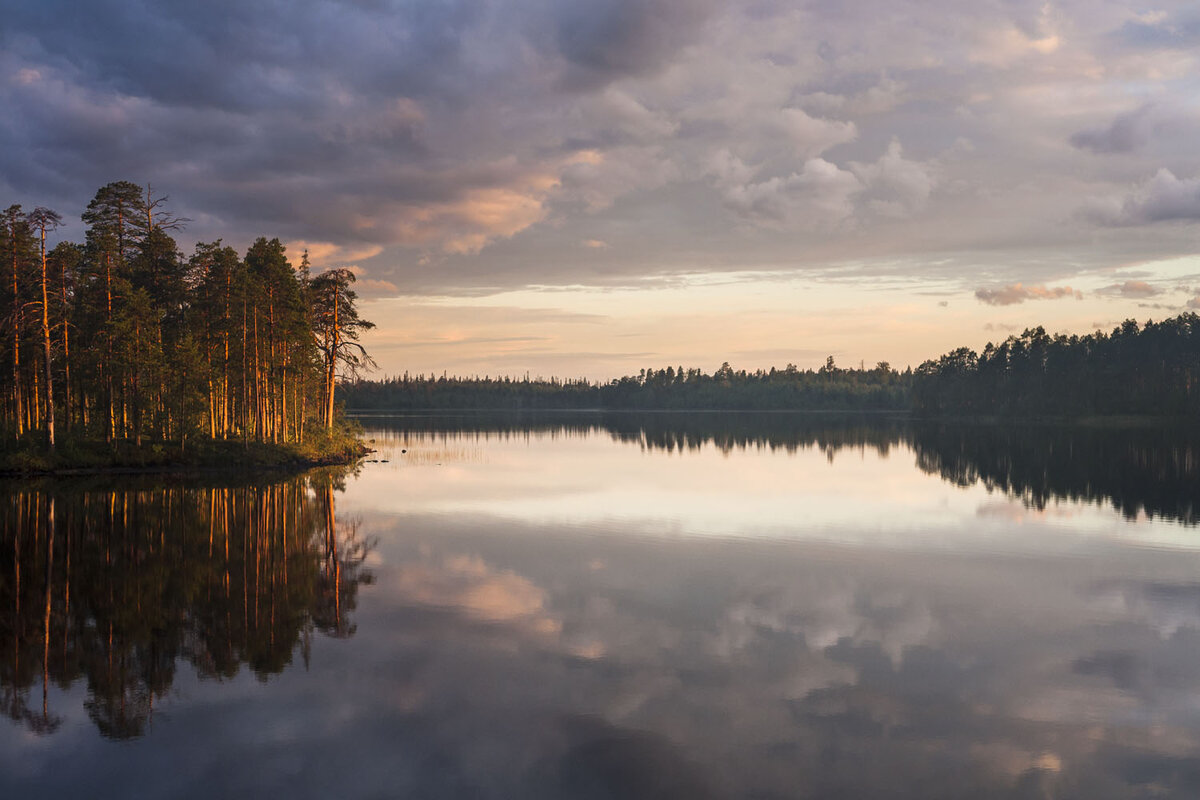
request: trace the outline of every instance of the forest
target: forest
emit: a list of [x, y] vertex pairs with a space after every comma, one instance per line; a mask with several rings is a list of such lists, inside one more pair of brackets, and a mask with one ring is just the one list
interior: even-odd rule
[[1200, 318], [1191, 312], [1160, 322], [1127, 320], [1108, 334], [1100, 330], [1088, 335], [1049, 334], [1040, 326], [995, 344], [989, 342], [980, 354], [964, 346], [902, 373], [883, 361], [872, 368], [844, 369], [830, 356], [821, 368], [801, 370], [791, 363], [785, 369], [734, 371], [727, 362], [711, 375], [694, 368], [649, 369], [608, 382], [498, 377], [404, 376], [348, 382], [344, 389], [347, 407], [356, 410], [458, 409], [534, 410], [573, 409], [622, 410], [746, 410], [907, 411], [921, 417], [1025, 418], [1037, 417], [1073, 419], [1114, 415], [1200, 419]]
[[242, 256], [221, 241], [201, 242], [185, 257], [174, 237], [188, 221], [169, 212], [167, 198], [126, 180], [100, 187], [82, 215], [83, 241], [62, 240], [48, 250], [47, 241], [65, 222], [53, 209], [10, 206], [0, 216], [0, 375], [0, 468], [30, 468], [87, 463], [106, 465], [207, 457], [227, 461], [232, 443], [264, 460], [328, 461], [343, 458], [356, 447], [336, 411], [335, 390], [340, 375], [373, 365], [358, 336], [373, 325], [358, 315], [352, 271], [334, 268], [313, 276], [306, 251], [294, 267], [279, 239], [258, 238]]
[[1110, 333], [1099, 331], [1084, 336], [1060, 334], [1050, 336], [1041, 326], [1015, 335], [996, 345], [988, 343], [980, 354], [963, 347], [920, 365], [913, 374], [912, 403], [914, 412], [928, 416], [1035, 417], [1074, 417], [1139, 415], [1196, 419], [1200, 414], [1200, 318], [1194, 313], [1185, 313], [1158, 323], [1127, 320]]
[[516, 410], [563, 409], [754, 410], [907, 410], [911, 371], [899, 372], [883, 361], [873, 368], [842, 369], [830, 357], [819, 370], [801, 370], [791, 363], [781, 370], [736, 371], [726, 362], [711, 375], [697, 368], [644, 369], [636, 376], [627, 376], [604, 383], [585, 380], [517, 379], [502, 377], [467, 378], [404, 375], [376, 381], [361, 380], [347, 383], [344, 390], [347, 407], [355, 410], [454, 409], [482, 408]]

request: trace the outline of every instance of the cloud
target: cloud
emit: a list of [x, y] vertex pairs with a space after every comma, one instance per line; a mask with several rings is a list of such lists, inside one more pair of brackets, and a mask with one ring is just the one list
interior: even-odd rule
[[332, 242], [310, 241], [299, 239], [287, 241], [286, 248], [290, 258], [297, 266], [303, 253], [307, 250], [313, 269], [344, 265], [349, 262], [356, 262], [370, 259], [380, 254], [384, 248], [379, 245], [340, 245]]
[[[432, 293], [489, 291], [531, 284], [600, 285], [686, 271], [755, 268], [843, 275], [865, 262], [918, 280], [950, 271], [985, 270], [1002, 284], [1178, 254], [1193, 244], [1184, 230], [1168, 229], [1155, 238], [1114, 233], [1101, 242], [1087, 226], [1062, 224], [1060, 209], [1084, 207], [1084, 218], [1116, 229], [1162, 219], [1195, 219], [1195, 112], [1182, 100], [1196, 91], [1196, 13], [1180, 2], [1161, 2], [1159, 15], [1133, 15], [1120, 4], [894, 2], [721, 4], [706, 0], [601, 0], [587, 4], [513, 0], [406, 3], [335, 0], [293, 3], [284, 17], [269, 3], [213, 0], [207, 4], [39, 1], [7, 7], [0, 48], [0, 188], [10, 202], [54, 206], [74, 221], [97, 188], [114, 179], [150, 182], [172, 196], [173, 210], [194, 220], [179, 244], [222, 237], [239, 248], [259, 235], [328, 245], [350, 253], [381, 249], [370, 263], [374, 278]], [[1178, 178], [1174, 187], [1129, 185], [1148, 164]], [[1063, 157], [1064, 141], [1107, 158]], [[612, 246], [582, 257], [579, 243], [590, 238]], [[886, 21], [897, 14], [907, 20], [903, 37]]]
[[[866, 213], [895, 218], [909, 217], [925, 206], [936, 184], [933, 165], [904, 158], [901, 144], [895, 139], [876, 162], [850, 162], [848, 170], [822, 157], [809, 157], [800, 169], [790, 174], [759, 178], [766, 165], [750, 166], [727, 149], [720, 150], [709, 162], [709, 174], [722, 191], [725, 204], [742, 218], [758, 226], [777, 229], [799, 228], [827, 230], [855, 226]], [[843, 130], [837, 134], [824, 137], [818, 133], [808, 138], [812, 150], [826, 149], [853, 132]], [[812, 122], [818, 123], [814, 130], [829, 132], [820, 120], [797, 116], [805, 127]]]
[[996, 29], [984, 32], [970, 55], [970, 61], [994, 67], [1010, 66], [1016, 61], [1024, 59], [1048, 56], [1058, 50], [1062, 43], [1061, 38], [1053, 33], [1038, 37], [1021, 30], [1015, 24], [1002, 29]]
[[724, 181], [724, 199], [727, 206], [743, 218], [765, 227], [784, 228], [795, 226], [825, 228], [837, 226], [850, 218], [854, 211], [853, 197], [863, 190], [862, 184], [853, 173], [821, 158], [812, 158], [805, 162], [802, 169], [789, 175], [739, 183], [736, 178], [753, 173], [735, 157], [731, 157]]
[[782, 126], [785, 133], [793, 143], [801, 157], [808, 159], [818, 156], [834, 146], [852, 141], [857, 138], [858, 132], [854, 123], [831, 120], [810, 116], [799, 108], [786, 108], [781, 111]]
[[904, 158], [900, 141], [893, 139], [885, 152], [876, 162], [867, 164], [852, 162], [851, 169], [866, 188], [868, 206], [875, 212], [886, 217], [907, 217], [924, 207], [936, 184], [933, 166]]
[[1130, 153], [1146, 144], [1150, 137], [1150, 123], [1149, 116], [1153, 106], [1145, 105], [1135, 110], [1118, 116], [1107, 126], [1080, 131], [1070, 137], [1070, 143], [1077, 148], [1104, 154], [1115, 154]]
[[1191, 48], [1200, 42], [1200, 15], [1186, 5], [1182, 10], [1167, 11], [1161, 10], [1138, 15], [1124, 23], [1116, 33], [1117, 37], [1125, 43], [1133, 46], [1159, 49], [1168, 48]]
[[1083, 209], [1084, 216], [1097, 224], [1115, 227], [1138, 225], [1169, 221], [1200, 221], [1200, 177], [1180, 179], [1168, 169], [1162, 168], [1153, 177], [1120, 196], [1093, 198]]
[[888, 76], [885, 71], [876, 84], [864, 90], [847, 94], [836, 94], [820, 91], [804, 95], [799, 98], [803, 106], [820, 111], [866, 115], [883, 114], [891, 111], [907, 100], [906, 85]]
[[606, 209], [623, 196], [660, 187], [678, 178], [677, 166], [657, 147], [630, 146], [607, 150], [603, 155], [596, 151], [582, 151], [560, 171], [559, 181], [550, 195], [559, 208], [574, 206], [593, 213]]
[[1097, 290], [1097, 294], [1126, 298], [1139, 299], [1160, 295], [1163, 291], [1144, 281], [1130, 280], [1122, 283], [1113, 284]]
[[1200, 295], [1196, 295], [1196, 296], [1188, 300], [1186, 305], [1190, 309], [1196, 310], [1200, 310]]
[[1082, 294], [1067, 286], [1049, 288], [1043, 285], [1025, 286], [1021, 283], [1016, 283], [996, 288], [980, 288], [975, 291], [975, 295], [978, 300], [988, 305], [1003, 306], [1019, 304], [1029, 300], [1049, 300], [1073, 297], [1081, 300]]
[[557, 6], [556, 35], [555, 40], [558, 50], [570, 66], [567, 76], [568, 86], [578, 89], [588, 89], [620, 78], [643, 75], [662, 69], [681, 48], [692, 42], [713, 9], [708, 0], [598, 0], [582, 4], [569, 3]]
[[366, 278], [356, 280], [356, 286], [360, 292], [377, 295], [382, 294], [396, 295], [400, 290], [394, 283], [384, 280]]

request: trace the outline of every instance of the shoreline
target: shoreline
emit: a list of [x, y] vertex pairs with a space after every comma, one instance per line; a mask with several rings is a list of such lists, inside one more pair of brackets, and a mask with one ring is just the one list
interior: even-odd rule
[[114, 450], [104, 442], [84, 441], [71, 443], [54, 454], [26, 449], [0, 452], [0, 479], [151, 475], [244, 475], [263, 472], [292, 473], [325, 467], [350, 466], [375, 451], [357, 437], [351, 441], [315, 451], [298, 445], [232, 441], [205, 441], [191, 446], [190, 451], [180, 456], [178, 442], [169, 451], [160, 443]]

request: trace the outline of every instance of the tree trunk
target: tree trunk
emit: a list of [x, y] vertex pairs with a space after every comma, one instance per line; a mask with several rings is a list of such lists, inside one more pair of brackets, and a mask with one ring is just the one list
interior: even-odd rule
[[68, 304], [66, 278], [66, 264], [62, 262], [61, 285], [62, 324], [63, 363], [64, 367], [64, 400], [63, 404], [64, 410], [64, 429], [69, 433], [71, 422], [71, 398], [69, 332], [70, 315], [68, 311]]
[[111, 254], [106, 252], [105, 259], [106, 268], [105, 273], [106, 314], [105, 334], [106, 348], [106, 358], [103, 368], [105, 378], [108, 412], [106, 438], [110, 443], [115, 439], [116, 419], [114, 388], [112, 374], [113, 351], [112, 346], [112, 271]]
[[12, 257], [12, 289], [13, 305], [12, 328], [13, 355], [12, 372], [12, 388], [15, 416], [15, 434], [18, 439], [24, 433], [23, 422], [24, 418], [22, 396], [20, 380], [20, 350], [21, 306], [19, 294], [18, 275], [18, 262], [17, 249], [15, 245], [15, 229], [12, 236], [14, 242]]
[[51, 451], [55, 450], [55, 413], [53, 395], [51, 342], [50, 337], [48, 305], [48, 283], [45, 241], [46, 230], [44, 225], [41, 230], [41, 322], [44, 353], [45, 384], [44, 389], [44, 396], [48, 444]]
[[334, 394], [337, 356], [339, 343], [339, 314], [340, 296], [338, 287], [335, 283], [334, 291], [333, 314], [333, 322], [330, 347], [327, 354], [326, 399], [325, 421], [327, 430], [332, 430], [334, 414]]

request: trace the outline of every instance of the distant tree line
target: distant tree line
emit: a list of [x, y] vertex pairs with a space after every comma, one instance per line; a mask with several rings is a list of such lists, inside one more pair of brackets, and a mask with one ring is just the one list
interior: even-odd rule
[[1050, 337], [1041, 326], [1010, 337], [998, 345], [988, 343], [981, 354], [963, 347], [920, 365], [912, 377], [913, 410], [926, 415], [1033, 416], [1146, 415], [1193, 417], [1200, 413], [1200, 318], [1194, 312], [1156, 323], [1127, 320], [1108, 334], [1102, 331], [1083, 336], [1059, 334]]
[[198, 243], [189, 257], [181, 253], [173, 236], [187, 221], [166, 211], [166, 198], [123, 180], [100, 188], [82, 216], [83, 242], [64, 241], [47, 250], [47, 236], [63, 223], [59, 214], [42, 207], [29, 212], [14, 204], [0, 215], [0, 375], [0, 429], [5, 448], [36, 442], [53, 449], [61, 437], [142, 445], [145, 440], [184, 443], [191, 437], [252, 440], [276, 443], [303, 442], [313, 429], [330, 429], [334, 423], [334, 393], [339, 369], [354, 369], [371, 363], [356, 339], [371, 324], [357, 316], [352, 272], [338, 268], [311, 277], [306, 252], [296, 270], [278, 239], [258, 238], [243, 257], [220, 241]]
[[899, 372], [883, 361], [873, 368], [847, 369], [838, 367], [831, 356], [819, 370], [800, 370], [793, 363], [782, 369], [735, 371], [727, 362], [710, 375], [697, 368], [644, 369], [637, 374], [606, 382], [498, 377], [461, 377], [405, 375], [374, 381], [361, 380], [344, 385], [347, 408], [362, 410], [379, 409], [575, 409], [774, 410], [797, 409], [824, 410], [899, 410], [908, 408], [911, 371]]
[[847, 369], [836, 366], [832, 355], [821, 368], [800, 370], [793, 363], [782, 369], [735, 371], [727, 362], [710, 375], [697, 368], [649, 369], [608, 382], [500, 377], [456, 377], [406, 374], [375, 381], [359, 380], [345, 384], [346, 407], [358, 410], [458, 409], [549, 410], [557, 409], [668, 410], [910, 410], [924, 416], [1069, 417], [1109, 415], [1198, 416], [1200, 407], [1200, 316], [1189, 312], [1158, 323], [1128, 320], [1109, 333], [1098, 331], [1089, 335], [1050, 335], [1040, 326], [997, 344], [988, 342], [982, 353], [963, 347], [900, 373], [884, 361], [871, 368]]

